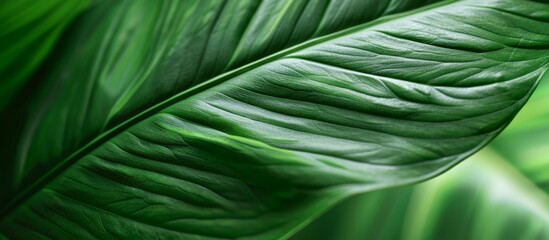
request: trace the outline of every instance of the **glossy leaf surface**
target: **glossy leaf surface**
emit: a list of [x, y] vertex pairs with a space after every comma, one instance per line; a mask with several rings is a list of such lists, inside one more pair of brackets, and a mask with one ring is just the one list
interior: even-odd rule
[[546, 118], [549, 108], [545, 107], [549, 89], [549, 81], [543, 79], [533, 96], [505, 131], [484, 150], [476, 154], [463, 163], [441, 176], [418, 185], [402, 187], [360, 195], [344, 201], [291, 238], [296, 240], [319, 239], [420, 239], [549, 239], [549, 194], [546, 175], [549, 164], [546, 151], [549, 147], [549, 130], [545, 124], [539, 124]]
[[[276, 239], [285, 237], [324, 209], [350, 194], [419, 181], [442, 172], [482, 147], [505, 127], [525, 102], [547, 67], [549, 48], [549, 13], [547, 4], [519, 1], [454, 2], [450, 1], [354, 27], [291, 47], [209, 80], [134, 115], [126, 107], [160, 98], [148, 92], [163, 93], [163, 82], [148, 80], [150, 76], [180, 73], [169, 67], [151, 68], [156, 59], [165, 59], [163, 51], [174, 54], [169, 48], [186, 42], [168, 38], [153, 40], [151, 48], [167, 46], [139, 59], [130, 51], [106, 62], [124, 59], [137, 62], [134, 70], [121, 68], [112, 73], [116, 80], [84, 88], [69, 84], [76, 90], [59, 92], [85, 98], [83, 102], [66, 97], [59, 104], [69, 104], [61, 115], [50, 109], [42, 118], [36, 118], [35, 138], [25, 139], [28, 149], [35, 145], [49, 154], [19, 149], [28, 159], [59, 155], [67, 149], [76, 148], [82, 137], [72, 138], [71, 130], [98, 134], [103, 129], [109, 129], [59, 163], [5, 207], [0, 228], [7, 237], [46, 238], [111, 238], [120, 237], [217, 239], [222, 238]], [[180, 68], [198, 70], [191, 79], [198, 79], [202, 67], [180, 61], [203, 61], [200, 53], [198, 58], [173, 57]], [[158, 9], [142, 19], [170, 16], [171, 7]], [[119, 116], [133, 117], [111, 129], [109, 122]], [[60, 130], [41, 126], [66, 125], [60, 137], [48, 132]], [[90, 93], [114, 91], [114, 101], [106, 101], [108, 95], [95, 95]], [[230, 56], [222, 69], [238, 61], [238, 57]], [[216, 72], [215, 64], [203, 70], [205, 75]], [[132, 2], [131, 7], [149, 9], [148, 2], [141, 6]], [[92, 77], [104, 74], [98, 69], [90, 71]], [[137, 41], [132, 41], [128, 46], [144, 47]], [[68, 122], [56, 122], [60, 115]], [[96, 103], [115, 103], [101, 107]]]
[[[19, 190], [29, 185], [63, 159], [68, 157], [103, 133], [113, 129], [118, 124], [144, 111], [153, 105], [191, 87], [229, 71], [307, 40], [372, 20], [384, 15], [415, 8], [433, 1], [429, 0], [416, 0], [399, 2], [350, 0], [334, 2], [326, 1], [313, 2], [301, 1], [194, 1], [104, 1], [79, 18], [68, 31], [67, 37], [58, 50], [56, 61], [40, 78], [41, 86], [31, 86], [28, 95], [34, 98], [27, 103], [18, 103], [17, 108], [24, 107], [20, 118], [3, 125], [2, 130], [9, 140], [2, 150], [5, 157], [16, 160], [0, 168], [8, 182], [3, 190]], [[13, 125], [25, 121], [21, 130], [13, 130]], [[15, 114], [8, 114], [13, 119]]]

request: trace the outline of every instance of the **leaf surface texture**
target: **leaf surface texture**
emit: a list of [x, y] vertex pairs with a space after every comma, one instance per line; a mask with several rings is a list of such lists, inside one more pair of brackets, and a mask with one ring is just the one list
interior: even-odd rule
[[[116, 81], [83, 81], [78, 84], [94, 83], [89, 92], [119, 91], [113, 101], [99, 100], [110, 95], [83, 94], [87, 105], [61, 98], [67, 104], [74, 104], [79, 108], [65, 107], [65, 122], [59, 122], [57, 110], [49, 110], [37, 124], [33, 137], [25, 146], [32, 148], [35, 142], [44, 152], [26, 152], [28, 159], [62, 155], [66, 149], [75, 148], [82, 139], [70, 132], [85, 129], [98, 136], [43, 175], [7, 206], [16, 208], [5, 212], [0, 228], [7, 237], [46, 238], [175, 238], [218, 239], [222, 238], [275, 239], [286, 237], [321, 211], [348, 195], [427, 179], [451, 167], [486, 144], [506, 126], [526, 101], [547, 67], [549, 48], [549, 13], [547, 4], [522, 1], [449, 1], [364, 24], [305, 42], [267, 56], [219, 76], [204, 76], [218, 72], [214, 64], [203, 70], [197, 62], [224, 59], [203, 53], [182, 57], [169, 49], [173, 43], [185, 44], [176, 38], [151, 39], [150, 43], [176, 60], [162, 63], [179, 65], [180, 72], [171, 67], [150, 68], [150, 64], [165, 55], [143, 55], [133, 69], [119, 69], [111, 73]], [[150, 98], [158, 99], [169, 89], [176, 94], [111, 128], [108, 121], [132, 112], [128, 106], [143, 104], [151, 96], [140, 89], [162, 93]], [[247, 55], [230, 55], [230, 51], [216, 50], [226, 38], [219, 38], [219, 45], [213, 44], [209, 35], [206, 50], [228, 55], [218, 69], [229, 69]], [[146, 80], [160, 73], [166, 80], [175, 74], [190, 75], [189, 89], [177, 93], [172, 82]], [[68, 126], [61, 136], [48, 133], [53, 123]], [[223, 18], [226, 8], [217, 4], [213, 8], [222, 8], [212, 18]], [[253, 46], [239, 48], [244, 40], [235, 45], [235, 51], [252, 51]], [[170, 14], [171, 8], [158, 9], [163, 16]], [[290, 2], [279, 1], [290, 12]], [[222, 34], [228, 27], [215, 31], [211, 33]], [[108, 74], [95, 69], [91, 74]], [[127, 44], [139, 44], [143, 37]], [[81, 96], [80, 92], [60, 91]], [[189, 69], [199, 70], [194, 73], [184, 73]], [[121, 54], [119, 58], [136, 56]]]

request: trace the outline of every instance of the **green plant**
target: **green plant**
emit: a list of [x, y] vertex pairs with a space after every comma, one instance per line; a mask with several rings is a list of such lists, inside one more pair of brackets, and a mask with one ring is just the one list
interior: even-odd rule
[[[1, 171], [3, 182], [0, 233], [7, 238], [159, 238], [214, 239], [221, 238], [270, 239], [287, 238], [323, 211], [343, 199], [360, 193], [417, 182], [438, 175], [480, 149], [502, 131], [530, 96], [538, 82], [547, 76], [549, 45], [549, 5], [540, 2], [504, 0], [470, 1], [361, 1], [340, 2], [272, 1], [126, 1], [94, 3], [65, 30], [54, 50], [51, 44], [36, 46], [51, 52], [38, 71], [35, 63], [1, 70], [35, 72], [33, 78], [7, 78], [6, 85], [26, 85], [24, 89], [2, 99], [3, 160]], [[35, 19], [43, 13], [27, 12], [21, 16]]]
[[459, 239], [549, 239], [549, 188], [547, 175], [549, 140], [549, 126], [545, 120], [549, 117], [549, 108], [543, 107], [547, 102], [549, 87], [549, 81], [543, 81], [524, 108], [506, 130], [486, 148], [441, 176], [420, 184], [359, 195], [348, 200], [331, 210], [299, 233], [294, 239]]

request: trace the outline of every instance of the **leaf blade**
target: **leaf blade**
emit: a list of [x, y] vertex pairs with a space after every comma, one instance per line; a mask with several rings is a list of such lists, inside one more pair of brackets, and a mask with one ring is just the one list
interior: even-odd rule
[[[376, 66], [407, 63], [401, 54], [406, 51], [413, 58], [437, 63], [441, 55], [426, 53], [431, 49], [419, 44], [395, 45], [395, 40], [378, 30], [388, 32], [415, 29], [447, 35], [449, 29], [437, 28], [421, 21], [435, 16], [474, 10], [479, 17], [502, 20], [506, 15], [485, 10], [469, 2], [460, 2], [431, 8], [422, 14], [408, 15], [329, 40], [304, 49], [249, 71], [240, 72], [232, 78], [183, 99], [120, 133], [69, 168], [41, 190], [4, 220], [4, 231], [19, 224], [21, 218], [38, 216], [26, 208], [47, 209], [63, 209], [79, 220], [86, 215], [80, 212], [87, 205], [70, 204], [52, 194], [51, 189], [82, 201], [98, 200], [97, 205], [139, 219], [153, 215], [154, 211], [128, 212], [124, 209], [112, 209], [96, 195], [80, 191], [89, 187], [91, 180], [105, 178], [101, 192], [119, 191], [119, 196], [139, 190], [151, 194], [141, 198], [160, 202], [167, 197], [189, 203], [205, 202], [233, 214], [232, 202], [225, 199], [235, 198], [234, 202], [243, 204], [242, 197], [256, 198], [248, 208], [255, 217], [264, 211], [269, 215], [263, 222], [268, 229], [240, 229], [219, 219], [203, 223], [199, 221], [168, 224], [158, 215], [154, 222], [182, 231], [206, 231], [201, 226], [213, 224], [217, 230], [244, 237], [250, 234], [261, 234], [265, 237], [277, 238], [296, 226], [295, 222], [304, 221], [303, 215], [290, 225], [277, 226], [300, 213], [312, 214], [307, 204], [320, 202], [317, 208], [325, 208], [341, 195], [418, 181], [443, 171], [480, 148], [498, 133], [508, 123], [530, 94], [546, 64], [546, 49], [531, 50], [518, 48], [487, 52], [483, 64], [492, 63], [492, 58], [529, 55], [529, 66], [511, 62], [499, 68], [502, 73], [490, 79], [493, 68], [466, 80], [445, 73], [436, 79], [445, 86], [433, 85], [429, 78], [419, 78], [386, 87], [403, 73], [374, 71]], [[244, 192], [205, 195], [181, 175], [177, 175], [181, 182], [171, 176], [173, 164], [237, 177]], [[478, 53], [462, 50], [471, 38], [458, 34], [451, 41], [438, 43], [449, 49], [444, 60], [456, 60], [456, 69], [467, 70], [468, 65], [457, 60], [476, 58]], [[137, 223], [125, 222], [120, 234], [161, 234], [165, 237], [179, 236], [171, 231], [158, 233], [153, 226], [147, 233], [138, 231]], [[356, 57], [348, 48], [337, 62], [330, 61], [325, 54], [342, 47], [355, 46], [363, 65], [352, 65]], [[384, 132], [393, 123], [397, 130], [425, 138], [421, 139]], [[372, 53], [380, 48], [387, 50], [379, 62], [367, 62]], [[429, 128], [448, 128], [442, 141], [428, 132]], [[549, 37], [540, 32], [527, 35], [539, 41], [525, 41], [533, 45]], [[293, 207], [288, 216], [278, 216], [277, 212], [285, 203]], [[201, 186], [208, 186], [217, 179], [200, 175]], [[174, 213], [179, 218], [194, 216], [183, 208]], [[520, 66], [520, 76], [513, 75], [509, 66]], [[143, 168], [151, 160], [157, 163], [152, 171]], [[118, 164], [138, 164], [141, 168], [119, 167]], [[79, 179], [84, 185], [76, 185], [69, 179]], [[451, 99], [435, 93], [441, 89]], [[458, 27], [476, 29], [464, 23]], [[425, 111], [414, 114], [421, 105]], [[518, 21], [519, 25], [528, 25], [528, 21]], [[359, 41], [380, 38], [384, 41]], [[442, 108], [440, 104], [456, 104]], [[114, 202], [120, 199], [102, 199]], [[206, 232], [193, 232], [200, 236]], [[179, 182], [174, 186], [169, 180]], [[394, 24], [404, 27], [395, 29]], [[509, 2], [499, 1], [492, 4]]]
[[[75, 27], [69, 30], [74, 36], [61, 51], [61, 60], [45, 78], [47, 83], [33, 95], [38, 95], [31, 102], [31, 106], [23, 111], [21, 121], [26, 121], [22, 132], [14, 132], [13, 138], [19, 137], [18, 143], [1, 150], [16, 161], [15, 166], [6, 167], [7, 175], [15, 175], [7, 187], [17, 191], [32, 183], [48, 169], [121, 123], [171, 96], [233, 69], [316, 36], [306, 31], [294, 31], [291, 26], [301, 29], [307, 28], [316, 29], [325, 34], [377, 18], [381, 15], [402, 11], [426, 4], [432, 1], [416, 0], [397, 4], [390, 1], [359, 1], [351, 0], [338, 4], [330, 4], [326, 1], [317, 4], [295, 1], [265, 1], [261, 3], [254, 1], [229, 2], [223, 5], [213, 1], [150, 2], [144, 1], [103, 2], [85, 14]], [[331, 22], [299, 21], [298, 12], [307, 16], [323, 16]], [[265, 29], [271, 29], [272, 34], [266, 36], [253, 34]], [[392, 9], [384, 13], [379, 8], [386, 5]], [[13, 132], [9, 127], [2, 131]], [[243, 39], [249, 42], [240, 44]], [[239, 45], [243, 46], [237, 51]]]

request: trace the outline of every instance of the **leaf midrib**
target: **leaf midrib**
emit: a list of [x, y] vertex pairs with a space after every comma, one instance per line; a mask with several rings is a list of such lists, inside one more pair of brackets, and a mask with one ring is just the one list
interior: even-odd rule
[[451, 4], [459, 0], [447, 0], [408, 11], [388, 16], [384, 16], [369, 22], [361, 24], [323, 36], [309, 40], [267, 56], [235, 69], [217, 76], [181, 92], [150, 107], [121, 123], [102, 133], [61, 161], [40, 177], [21, 191], [0, 210], [0, 221], [4, 219], [11, 211], [16, 209], [21, 204], [74, 163], [105, 142], [134, 125], [151, 116], [172, 105], [189, 97], [214, 87], [237, 76], [263, 65], [273, 62], [290, 54], [324, 42], [344, 36], [391, 21]]

